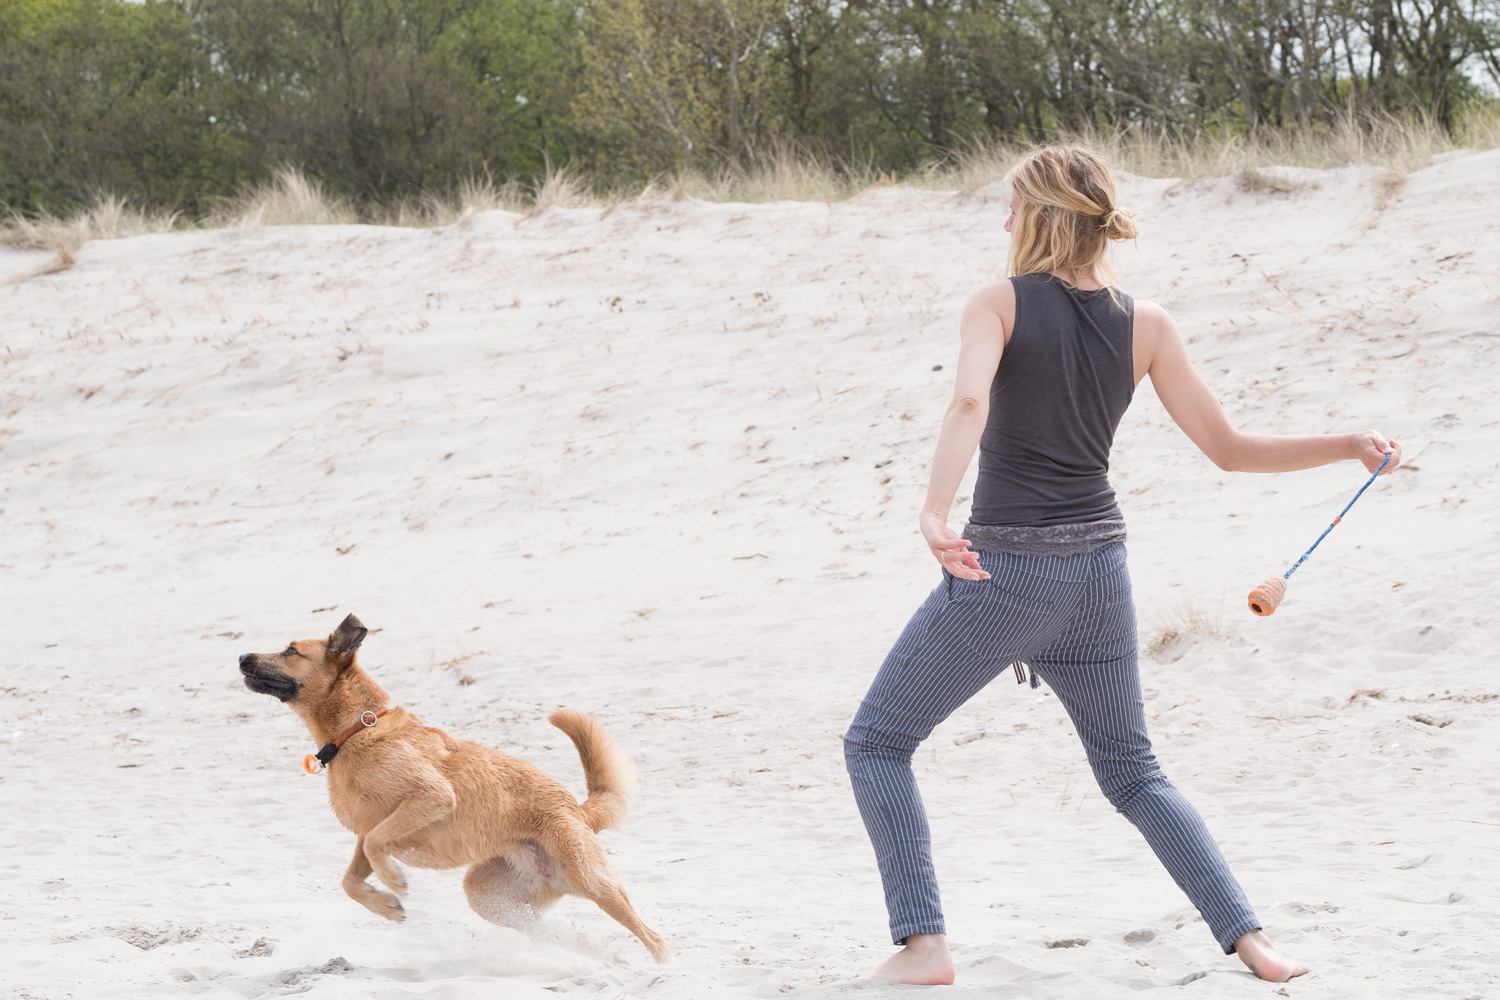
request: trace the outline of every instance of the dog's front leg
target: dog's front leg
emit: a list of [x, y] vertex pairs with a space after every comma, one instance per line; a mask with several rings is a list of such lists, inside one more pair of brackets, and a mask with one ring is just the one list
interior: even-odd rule
[[399, 899], [393, 894], [381, 891], [366, 881], [372, 870], [365, 851], [365, 836], [359, 836], [353, 858], [343, 878], [342, 886], [349, 896], [376, 914], [398, 923], [405, 919], [404, 909]]
[[404, 875], [392, 856], [393, 848], [424, 828], [447, 819], [455, 805], [455, 795], [450, 784], [439, 776], [434, 783], [407, 797], [400, 806], [363, 837], [364, 854], [375, 875], [399, 897], [407, 892], [407, 883]]

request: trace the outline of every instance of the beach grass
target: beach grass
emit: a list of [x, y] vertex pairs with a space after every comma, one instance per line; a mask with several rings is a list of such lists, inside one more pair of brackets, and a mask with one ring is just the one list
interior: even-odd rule
[[[892, 176], [866, 160], [820, 157], [787, 145], [772, 147], [750, 164], [659, 176], [632, 190], [603, 188], [575, 165], [552, 165], [533, 185], [484, 175], [467, 177], [451, 188], [385, 204], [363, 205], [330, 191], [314, 177], [291, 165], [278, 168], [271, 177], [217, 203], [200, 219], [133, 203], [120, 195], [103, 191], [67, 218], [10, 213], [0, 224], [0, 245], [55, 254], [54, 270], [71, 266], [78, 249], [88, 241], [191, 229], [249, 228], [265, 226], [367, 224], [425, 228], [459, 224], [478, 213], [499, 209], [533, 217], [552, 208], [614, 207], [634, 201], [692, 198], [711, 202], [844, 201], [875, 187], [895, 184], [968, 195], [999, 181], [1032, 144], [1020, 141], [978, 140], [963, 144], [914, 171]], [[1407, 175], [1443, 156], [1500, 147], [1500, 101], [1471, 109], [1451, 133], [1422, 118], [1350, 114], [1332, 126], [1307, 129], [1181, 133], [1130, 128], [1090, 131], [1063, 137], [1095, 148], [1117, 169], [1143, 177], [1194, 180], [1233, 176], [1242, 190], [1260, 193], [1287, 192], [1299, 183], [1267, 170], [1274, 167], [1329, 168], [1354, 165], [1382, 168], [1383, 203], [1398, 195]]]

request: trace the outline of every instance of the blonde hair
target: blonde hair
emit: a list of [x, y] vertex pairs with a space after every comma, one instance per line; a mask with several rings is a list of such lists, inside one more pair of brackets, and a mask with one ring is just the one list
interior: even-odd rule
[[1102, 285], [1114, 286], [1119, 278], [1106, 258], [1109, 241], [1136, 239], [1137, 231], [1132, 214], [1118, 206], [1116, 186], [1104, 161], [1085, 147], [1073, 143], [1042, 146], [1025, 155], [1009, 172], [1006, 179], [1018, 202], [1009, 259], [1012, 275], [1066, 271], [1076, 277], [1093, 275]]

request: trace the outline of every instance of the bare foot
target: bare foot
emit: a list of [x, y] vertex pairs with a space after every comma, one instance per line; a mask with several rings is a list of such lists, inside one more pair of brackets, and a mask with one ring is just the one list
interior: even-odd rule
[[1234, 942], [1235, 951], [1247, 967], [1260, 979], [1271, 982], [1285, 982], [1295, 977], [1306, 974], [1310, 971], [1304, 963], [1280, 955], [1262, 930], [1254, 930], [1243, 935]]
[[864, 978], [920, 985], [952, 985], [955, 978], [954, 966], [943, 934], [913, 934], [906, 937], [904, 947]]

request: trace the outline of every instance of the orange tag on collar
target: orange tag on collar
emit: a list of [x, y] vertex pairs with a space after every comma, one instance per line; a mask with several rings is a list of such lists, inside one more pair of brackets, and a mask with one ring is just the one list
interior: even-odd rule
[[315, 775], [319, 773], [324, 769], [324, 765], [320, 762], [315, 754], [309, 754], [304, 757], [303, 764], [303, 770], [310, 775]]

